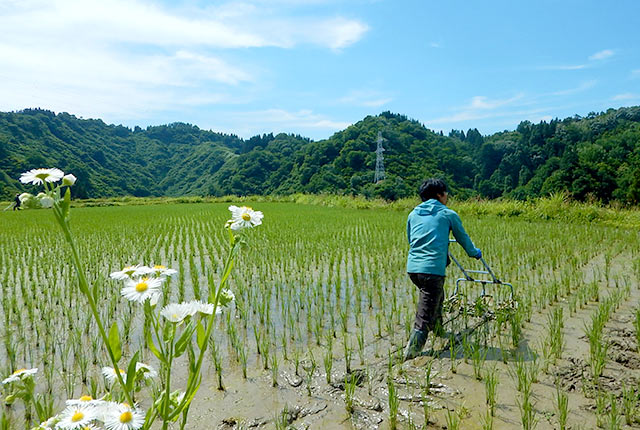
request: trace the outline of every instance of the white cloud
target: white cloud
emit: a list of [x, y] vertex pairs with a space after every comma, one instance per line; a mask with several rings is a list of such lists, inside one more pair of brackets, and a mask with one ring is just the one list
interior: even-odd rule
[[228, 3], [215, 7], [199, 7], [167, 5], [154, 0], [0, 0], [0, 110], [15, 110], [34, 106], [113, 120], [147, 117], [153, 112], [174, 110], [182, 106], [199, 106], [220, 103], [237, 103], [259, 85], [262, 71], [258, 65], [233, 60], [232, 49], [270, 47], [288, 48], [309, 44], [332, 50], [344, 49], [362, 38], [369, 28], [360, 21], [341, 17], [287, 16], [280, 9], [272, 11], [270, 2], [253, 1]]
[[583, 64], [579, 64], [575, 65], [562, 65], [546, 66], [542, 66], [537, 69], [541, 70], [576, 70], [585, 69], [587, 66]]
[[597, 61], [606, 59], [611, 57], [614, 55], [614, 51], [609, 49], [604, 49], [606, 50], [599, 51], [588, 57], [589, 60], [593, 61]]
[[334, 49], [343, 48], [358, 41], [369, 28], [358, 20], [339, 17], [327, 18], [283, 17], [265, 13], [260, 7], [246, 3], [231, 3], [215, 9], [167, 9], [147, 0], [54, 0], [50, 2], [41, 0], [21, 3], [9, 4], [0, 18], [3, 34], [15, 42], [25, 39], [50, 38], [76, 43], [79, 36], [84, 40], [145, 44], [164, 47], [189, 46], [224, 48], [239, 48], [273, 46], [286, 48], [300, 44], [310, 43]]
[[587, 90], [594, 87], [598, 80], [590, 80], [584, 82], [577, 87], [561, 90], [552, 93], [549, 95], [558, 96], [569, 95], [579, 93]]
[[339, 99], [339, 103], [356, 106], [376, 108], [384, 105], [392, 101], [394, 99], [377, 91], [367, 90], [354, 90]]
[[640, 95], [631, 93], [622, 93], [624, 94], [619, 94], [612, 97], [611, 100], [614, 101], [624, 101], [631, 100], [640, 99]]
[[[449, 115], [425, 121], [428, 124], [435, 124], [454, 123], [498, 117], [515, 115], [513, 108], [524, 96], [521, 92], [512, 97], [504, 99], [490, 99], [484, 96], [474, 96], [469, 103], [461, 108], [458, 108], [456, 113]], [[524, 111], [528, 114], [537, 111]], [[499, 108], [508, 108], [506, 111]]]
[[289, 132], [302, 133], [306, 136], [313, 136], [317, 137], [341, 130], [349, 126], [351, 122], [336, 121], [324, 115], [315, 113], [309, 109], [303, 109], [296, 111], [289, 111], [278, 108], [272, 108], [263, 110], [229, 113], [222, 116], [223, 124], [213, 125], [213, 129], [236, 134], [242, 137], [247, 138], [257, 134], [284, 131]]
[[495, 99], [491, 100], [484, 96], [476, 96], [472, 98], [470, 104], [466, 108], [470, 110], [480, 110], [495, 109], [502, 106], [511, 104], [516, 101], [523, 97], [522, 93], [515, 96], [507, 99]]

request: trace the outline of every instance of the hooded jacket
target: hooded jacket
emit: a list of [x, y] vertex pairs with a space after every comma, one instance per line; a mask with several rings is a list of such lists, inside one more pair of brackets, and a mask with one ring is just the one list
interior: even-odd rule
[[449, 240], [449, 232], [451, 231], [457, 242], [462, 246], [469, 257], [476, 257], [480, 250], [476, 248], [463, 227], [458, 214], [436, 199], [429, 199], [419, 205], [409, 214], [407, 222], [407, 238], [410, 246], [407, 263], [407, 273], [420, 273], [444, 276], [447, 263]]

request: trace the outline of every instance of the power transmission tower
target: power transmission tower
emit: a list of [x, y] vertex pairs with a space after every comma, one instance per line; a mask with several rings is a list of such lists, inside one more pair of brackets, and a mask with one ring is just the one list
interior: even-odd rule
[[375, 170], [374, 183], [377, 183], [385, 179], [384, 163], [383, 158], [383, 153], [384, 149], [382, 145], [383, 141], [385, 140], [382, 136], [380, 130], [377, 137], [376, 162]]

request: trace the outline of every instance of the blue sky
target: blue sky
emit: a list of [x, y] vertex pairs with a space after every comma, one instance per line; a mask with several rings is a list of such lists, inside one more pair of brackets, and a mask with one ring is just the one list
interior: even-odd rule
[[305, 0], [185, 1], [135, 0], [0, 0], [0, 112], [38, 107], [133, 127], [181, 121], [246, 138], [264, 132], [288, 132], [322, 140], [366, 116], [389, 110], [417, 120], [434, 130], [478, 128], [483, 135], [514, 128], [522, 119], [535, 122], [640, 104], [640, 2], [635, 0], [603, 1], [497, 1]]

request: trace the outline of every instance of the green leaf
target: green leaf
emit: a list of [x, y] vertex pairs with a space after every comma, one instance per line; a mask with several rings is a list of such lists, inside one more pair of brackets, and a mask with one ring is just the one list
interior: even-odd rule
[[120, 340], [117, 322], [114, 322], [110, 329], [108, 339], [110, 348], [113, 354], [116, 363], [121, 359], [122, 353]]
[[195, 330], [195, 326], [192, 320], [186, 327], [184, 331], [180, 337], [175, 344], [174, 357], [180, 357], [185, 351], [187, 346], [191, 341], [191, 339]]
[[165, 358], [162, 355], [155, 345], [150, 331], [149, 331], [146, 336], [147, 346], [158, 359], [163, 362], [166, 362]]
[[200, 321], [198, 321], [196, 326], [198, 347], [202, 350], [206, 343], [205, 335], [206, 335], [204, 327]]
[[138, 361], [139, 355], [139, 351], [136, 352], [130, 361], [128, 367], [126, 379], [126, 389], [129, 394], [133, 390], [137, 374], [136, 373], [136, 366]]

